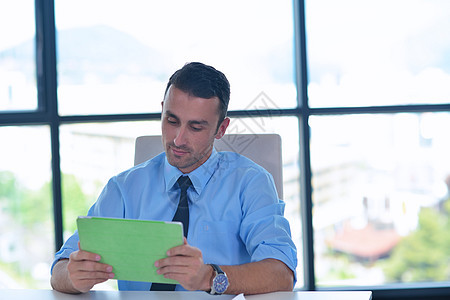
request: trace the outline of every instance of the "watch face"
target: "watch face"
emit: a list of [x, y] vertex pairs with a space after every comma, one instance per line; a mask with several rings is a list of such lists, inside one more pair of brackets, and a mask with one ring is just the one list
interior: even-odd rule
[[228, 282], [228, 278], [223, 274], [219, 274], [214, 278], [213, 285], [214, 283], [214, 288], [216, 292], [221, 294], [224, 293], [227, 288], [229, 284]]

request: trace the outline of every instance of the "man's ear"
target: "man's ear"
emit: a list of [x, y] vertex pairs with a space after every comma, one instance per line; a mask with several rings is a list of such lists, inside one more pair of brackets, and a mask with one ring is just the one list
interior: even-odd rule
[[221, 123], [219, 127], [215, 136], [216, 139], [218, 139], [222, 138], [226, 131], [227, 127], [228, 127], [230, 122], [230, 118], [226, 117]]

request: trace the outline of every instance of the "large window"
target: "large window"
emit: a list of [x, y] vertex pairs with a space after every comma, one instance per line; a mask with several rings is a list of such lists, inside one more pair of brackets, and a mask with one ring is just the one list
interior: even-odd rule
[[296, 107], [293, 59], [293, 30], [292, 5], [291, 1], [216, 1], [200, 0], [192, 1], [174, 0], [153, 2], [144, 0], [116, 1], [63, 0], [55, 1], [56, 21], [58, 32], [58, 89], [59, 111], [61, 115], [160, 112], [160, 104], [168, 77], [186, 62], [199, 61], [212, 65], [224, 72], [233, 84], [233, 94], [229, 109], [247, 109], [251, 102], [263, 91], [276, 101], [278, 107]]
[[[450, 163], [449, 112], [433, 112], [436, 106], [430, 104], [450, 103], [450, 4], [445, 1], [344, 1], [320, 0], [306, 2], [307, 53], [309, 70], [308, 95], [310, 107], [327, 113], [310, 117], [312, 187], [314, 244], [316, 285], [320, 287], [341, 286], [377, 286], [396, 283], [408, 283], [441, 282], [450, 280], [450, 270], [445, 262], [449, 261], [447, 237], [450, 196]], [[413, 111], [416, 104], [419, 109]]]
[[0, 2], [0, 108], [0, 112], [5, 111], [32, 110], [37, 109], [37, 104], [35, 54], [35, 47], [34, 38], [35, 32], [34, 1], [30, 0], [18, 0], [20, 1], [4, 2]]
[[449, 60], [450, 42], [449, 38], [450, 24], [450, 3], [444, 0], [416, 1], [401, 0], [391, 1], [387, 0], [373, 1], [344, 0], [340, 1], [326, 0], [306, 0], [306, 13], [308, 40], [308, 57], [310, 80], [308, 88], [310, 107], [375, 106], [409, 104], [437, 104], [450, 102], [450, 64]]
[[36, 288], [48, 287], [48, 269], [53, 259], [54, 245], [52, 206], [51, 171], [50, 166], [50, 136], [48, 126], [12, 126], [8, 127], [0, 127], [0, 139], [3, 143], [0, 152], [0, 288], [19, 288], [23, 287]]
[[76, 228], [76, 216], [85, 215], [88, 209], [94, 202], [109, 178], [133, 166], [134, 162], [134, 148], [136, 136], [161, 134], [159, 121], [131, 122], [86, 123], [62, 125], [60, 133], [61, 169], [63, 176], [62, 182], [64, 226], [64, 237], [68, 238]]
[[[231, 82], [230, 133], [279, 133], [282, 139], [284, 199], [294, 241], [298, 250], [297, 289], [371, 289], [377, 299], [408, 295], [414, 293], [450, 295], [444, 283], [450, 281], [449, 256], [450, 174], [450, 60], [450, 5], [444, 0], [391, 1], [327, 0], [264, 0], [122, 1], [22, 0], [0, 5], [0, 201], [0, 288], [49, 288], [49, 267], [55, 250], [76, 228], [75, 217], [86, 213], [110, 177], [133, 165], [134, 141], [139, 135], [159, 135], [161, 102], [168, 77], [187, 62], [200, 61], [214, 66], [225, 73]], [[109, 290], [111, 284], [98, 286]]]
[[450, 275], [446, 266], [442, 266], [442, 259], [448, 260], [446, 237], [449, 224], [447, 220], [450, 202], [448, 187], [450, 176], [450, 143], [447, 130], [450, 126], [450, 113], [396, 113], [374, 115], [316, 116], [311, 118], [311, 156], [314, 211], [313, 218], [315, 241], [315, 253], [317, 284], [321, 286], [348, 285], [376, 285], [399, 282], [419, 282], [448, 280]]

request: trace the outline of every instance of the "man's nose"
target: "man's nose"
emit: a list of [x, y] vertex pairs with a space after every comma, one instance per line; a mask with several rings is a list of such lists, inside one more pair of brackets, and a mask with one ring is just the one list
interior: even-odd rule
[[187, 142], [187, 130], [185, 127], [181, 126], [180, 126], [178, 130], [174, 139], [174, 144], [177, 146], [182, 146], [186, 144]]

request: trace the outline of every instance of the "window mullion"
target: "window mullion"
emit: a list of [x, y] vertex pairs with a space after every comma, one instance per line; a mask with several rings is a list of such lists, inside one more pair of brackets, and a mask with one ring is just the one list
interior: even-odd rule
[[59, 249], [63, 242], [62, 207], [61, 176], [60, 166], [59, 139], [59, 126], [60, 122], [58, 114], [57, 99], [57, 82], [56, 59], [55, 19], [54, 16], [54, 4], [53, 0], [35, 0], [36, 18], [36, 68], [37, 72], [38, 104], [39, 110], [44, 112], [48, 117], [48, 121], [51, 128], [52, 177], [53, 204], [54, 214], [55, 244], [55, 248]]
[[300, 143], [299, 147], [300, 179], [300, 194], [302, 221], [303, 243], [303, 257], [304, 285], [306, 290], [315, 290], [314, 253], [314, 245], [312, 219], [312, 195], [311, 178], [310, 155], [310, 132], [308, 123], [310, 111], [308, 106], [307, 89], [307, 82], [306, 43], [305, 13], [304, 8], [305, 4], [303, 0], [294, 1], [294, 18], [295, 50], [297, 85], [297, 98], [299, 110], [299, 139]]

